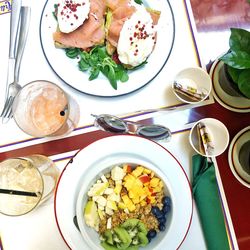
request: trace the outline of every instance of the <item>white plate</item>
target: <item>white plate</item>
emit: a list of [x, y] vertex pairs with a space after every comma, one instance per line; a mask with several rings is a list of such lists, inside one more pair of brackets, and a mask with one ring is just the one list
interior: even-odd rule
[[213, 64], [210, 70], [210, 76], [212, 80], [213, 90], [213, 94], [215, 98], [220, 104], [221, 105], [227, 109], [235, 112], [244, 113], [250, 112], [250, 100], [244, 97], [232, 96], [228, 94], [224, 91], [220, 85], [219, 78], [219, 73], [223, 64], [223, 62], [219, 60], [216, 60]]
[[[205, 118], [196, 122], [192, 128], [190, 132], [189, 139], [191, 145], [196, 152], [204, 156], [209, 157], [214, 157], [219, 155], [223, 153], [226, 149], [229, 143], [229, 133], [225, 125], [220, 121], [216, 119], [212, 118]], [[200, 150], [199, 147], [199, 143], [197, 135], [197, 124], [200, 122], [204, 123], [208, 130], [212, 138], [214, 146], [214, 150], [212, 155], [203, 154]]]
[[107, 165], [110, 159], [117, 157], [128, 157], [151, 163], [153, 165], [158, 166], [168, 179], [172, 194], [175, 200], [174, 212], [173, 222], [168, 230], [169, 237], [163, 238], [158, 249], [164, 249], [164, 245], [168, 245], [170, 249], [177, 249], [181, 244], [186, 236], [190, 226], [193, 212], [193, 203], [190, 185], [186, 174], [178, 160], [165, 148], [154, 142], [140, 137], [128, 135], [121, 135], [108, 137], [97, 141], [82, 149], [73, 159], [73, 162], [65, 167], [60, 177], [55, 196], [55, 215], [58, 227], [61, 234], [66, 243], [70, 248], [75, 250], [86, 249], [90, 249], [87, 243], [76, 228], [73, 222], [73, 218], [76, 214], [76, 205], [78, 194], [81, 188], [84, 177], [90, 167], [101, 161], [103, 162], [107, 160]]
[[247, 142], [249, 143], [250, 141], [250, 126], [248, 126], [237, 133], [230, 144], [228, 153], [228, 157], [229, 165], [233, 174], [240, 183], [249, 188], [250, 188], [250, 175], [243, 169], [241, 164], [240, 162], [239, 155], [241, 147]]
[[118, 83], [118, 89], [114, 90], [107, 79], [101, 75], [96, 79], [92, 81], [88, 81], [89, 74], [78, 70], [77, 61], [71, 59], [66, 56], [64, 50], [55, 48], [52, 35], [58, 25], [52, 14], [54, 8], [54, 4], [59, 2], [56, 0], [48, 0], [45, 5], [42, 13], [40, 25], [40, 36], [42, 48], [45, 56], [49, 64], [54, 71], [65, 83], [82, 92], [90, 95], [111, 97], [112, 96], [118, 96], [130, 93], [141, 88], [153, 80], [160, 72], [166, 63], [172, 50], [175, 34], [175, 29], [174, 18], [171, 6], [168, 0], [152, 0], [144, 1], [145, 5], [150, 6], [150, 8], [161, 11], [161, 15], [159, 20], [157, 36], [157, 42], [154, 50], [147, 60], [148, 62], [145, 66], [129, 73], [129, 80], [124, 83]]

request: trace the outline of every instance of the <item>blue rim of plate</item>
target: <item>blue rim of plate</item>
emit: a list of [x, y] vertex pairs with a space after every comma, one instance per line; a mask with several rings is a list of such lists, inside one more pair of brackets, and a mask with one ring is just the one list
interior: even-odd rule
[[82, 93], [92, 96], [101, 97], [106, 98], [123, 96], [129, 94], [133, 93], [141, 89], [154, 80], [159, 74], [162, 70], [166, 64], [170, 56], [173, 49], [175, 38], [175, 22], [173, 10], [169, 0], [165, 0], [167, 3], [168, 4], [172, 19], [173, 33], [170, 49], [165, 61], [158, 71], [151, 79], [147, 81], [142, 85], [136, 89], [133, 90], [128, 92], [113, 96], [114, 95], [104, 95], [106, 96], [101, 95], [93, 94], [85, 92], [73, 86], [69, 83], [64, 80], [56, 71], [51, 64], [45, 52], [44, 47], [42, 41], [41, 27], [45, 9], [47, 4], [50, 1], [48, 0], [45, 2], [41, 15], [39, 27], [39, 32], [40, 42], [42, 50], [47, 62], [53, 71], [57, 76], [60, 79], [66, 84], [72, 88]]

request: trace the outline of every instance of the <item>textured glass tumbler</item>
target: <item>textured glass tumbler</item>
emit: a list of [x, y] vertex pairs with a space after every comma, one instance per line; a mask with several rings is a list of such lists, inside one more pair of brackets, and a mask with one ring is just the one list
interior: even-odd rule
[[6, 215], [14, 216], [26, 214], [45, 201], [53, 195], [57, 182], [59, 176], [59, 172], [53, 161], [42, 155], [31, 155], [26, 157], [10, 158], [0, 163], [0, 212]]
[[79, 120], [80, 114], [79, 106], [74, 99], [65, 92], [65, 91], [55, 84], [44, 80], [38, 80], [27, 84], [23, 87], [15, 98], [12, 109], [14, 118], [17, 125], [26, 133], [35, 137], [58, 136], [70, 133], [77, 125]]

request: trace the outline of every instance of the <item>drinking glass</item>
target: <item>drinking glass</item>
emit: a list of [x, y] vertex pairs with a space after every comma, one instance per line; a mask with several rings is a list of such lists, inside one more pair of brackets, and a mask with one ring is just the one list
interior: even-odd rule
[[23, 87], [15, 98], [12, 109], [13, 114], [16, 124], [26, 133], [32, 136], [39, 137], [64, 135], [70, 133], [77, 125], [80, 115], [80, 110], [78, 105], [75, 100], [62, 89], [54, 83], [44, 80], [38, 80], [29, 83]]
[[30, 156], [14, 158], [10, 158], [0, 163], [0, 212], [6, 215], [15, 216], [26, 214], [48, 199], [54, 192], [59, 175], [59, 171], [52, 160], [45, 156], [41, 155], [30, 155]]

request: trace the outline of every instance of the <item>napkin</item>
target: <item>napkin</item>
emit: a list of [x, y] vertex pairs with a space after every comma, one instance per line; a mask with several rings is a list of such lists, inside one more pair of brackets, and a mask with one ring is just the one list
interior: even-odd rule
[[218, 188], [216, 180], [214, 164], [212, 162], [208, 162], [206, 157], [199, 155], [194, 155], [192, 159], [193, 175], [193, 182], [192, 184], [194, 200], [195, 200], [202, 227], [204, 234], [205, 239], [208, 250], [229, 250], [230, 248], [227, 234], [225, 224]]

